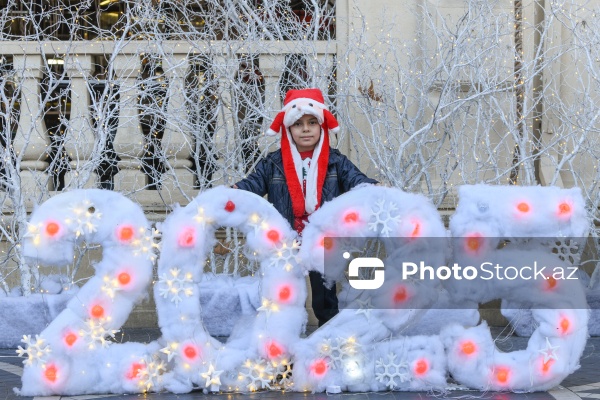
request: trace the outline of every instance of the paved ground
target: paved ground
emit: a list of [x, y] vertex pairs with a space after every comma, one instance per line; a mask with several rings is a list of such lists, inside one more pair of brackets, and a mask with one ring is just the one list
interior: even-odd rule
[[[434, 397], [440, 398], [459, 399], [473, 398], [491, 400], [556, 400], [600, 399], [600, 336], [589, 339], [581, 361], [581, 368], [563, 381], [562, 385], [548, 392], [543, 392], [523, 394], [469, 391], [453, 391], [445, 393], [418, 393], [394, 392], [372, 393], [346, 393], [334, 395], [322, 394], [317, 394], [270, 392], [255, 393], [247, 395], [237, 394], [219, 394], [205, 395], [200, 391], [182, 395], [166, 393], [159, 394], [61, 397], [19, 397], [14, 394], [13, 388], [21, 386], [20, 376], [22, 372], [22, 359], [16, 356], [14, 349], [0, 349], [0, 400], [89, 400], [98, 398], [113, 397], [125, 400], [141, 399], [164, 400], [190, 400], [200, 397], [210, 400], [249, 400], [283, 398], [287, 400], [365, 400], [369, 399], [386, 400], [400, 399], [405, 400], [417, 400]], [[155, 340], [161, 333], [156, 329], [132, 329], [124, 331], [124, 339], [140, 342]], [[525, 348], [528, 339], [510, 336], [497, 341], [499, 349], [506, 351], [511, 351]], [[496, 332], [499, 336], [503, 334]]]

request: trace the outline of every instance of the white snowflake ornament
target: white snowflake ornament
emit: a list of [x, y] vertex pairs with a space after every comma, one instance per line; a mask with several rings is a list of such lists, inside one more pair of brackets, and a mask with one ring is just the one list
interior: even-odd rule
[[191, 273], [181, 274], [181, 270], [177, 268], [169, 269], [169, 274], [162, 274], [157, 283], [159, 290], [159, 294], [166, 299], [169, 299], [177, 305], [178, 303], [182, 301], [182, 295], [188, 297], [192, 296], [194, 291], [193, 289], [194, 285]]
[[379, 199], [371, 209], [368, 226], [369, 229], [377, 233], [381, 225], [381, 236], [388, 237], [393, 230], [399, 223], [401, 219], [400, 215], [398, 213], [399, 210], [394, 202], [389, 202], [387, 205], [385, 199]]
[[106, 319], [93, 319], [91, 318], [86, 321], [86, 327], [83, 329], [81, 329], [79, 335], [87, 342], [89, 349], [95, 349], [98, 344], [103, 348], [108, 347], [112, 342], [106, 339], [109, 337], [115, 338], [115, 334], [119, 331], [118, 330], [108, 329], [106, 326]]
[[275, 364], [275, 382], [280, 388], [285, 389], [289, 389], [293, 386], [292, 371], [292, 363], [286, 359], [282, 359], [279, 363]]
[[[399, 383], [403, 383], [411, 380], [410, 368], [408, 363], [402, 360], [403, 361], [395, 362], [396, 356], [394, 353], [388, 353], [387, 356], [388, 361], [384, 361], [381, 357], [376, 363], [376, 378], [380, 383], [384, 383], [390, 390], [394, 390], [398, 385], [395, 379], [399, 379]], [[378, 368], [381, 371], [377, 371]]]
[[80, 204], [71, 206], [70, 210], [72, 215], [65, 220], [66, 223], [71, 229], [75, 233], [75, 237], [78, 238], [87, 233], [89, 234], [97, 231], [98, 224], [101, 219], [102, 214], [96, 210], [92, 202], [86, 199]]
[[344, 361], [358, 356], [360, 352], [360, 344], [352, 337], [347, 339], [337, 338], [335, 345], [331, 343], [331, 339], [327, 339], [322, 343], [320, 351], [321, 355], [327, 359], [329, 365], [333, 370], [344, 365]]
[[32, 340], [31, 335], [24, 335], [21, 341], [26, 345], [25, 349], [18, 345], [18, 349], [16, 351], [19, 357], [23, 357], [27, 354], [27, 359], [22, 362], [26, 365], [32, 365], [45, 362], [47, 357], [51, 352], [51, 347], [46, 344], [45, 340], [38, 335], [36, 335], [34, 340]]
[[269, 265], [269, 267], [281, 267], [289, 272], [293, 269], [293, 266], [299, 262], [298, 255], [300, 248], [300, 244], [295, 239], [290, 243], [282, 243], [281, 246], [276, 246], [273, 251], [276, 256]]
[[158, 360], [153, 357], [147, 356], [141, 361], [144, 366], [139, 372], [139, 379], [138, 383], [142, 390], [146, 392], [153, 390], [155, 391], [159, 390], [162, 382], [162, 376], [166, 371], [166, 367], [164, 362]]
[[248, 390], [253, 391], [261, 389], [271, 389], [270, 383], [275, 380], [275, 369], [270, 363], [263, 359], [259, 359], [254, 361], [248, 359], [243, 366], [239, 374], [238, 379], [244, 381], [250, 381], [246, 386]]
[[151, 229], [149, 232], [142, 227], [139, 231], [140, 237], [135, 239], [132, 243], [133, 248], [134, 246], [133, 254], [136, 256], [140, 256], [144, 257], [150, 261], [155, 262], [157, 258], [156, 252], [160, 250], [160, 245], [159, 241], [161, 236], [159, 231], [155, 229]]

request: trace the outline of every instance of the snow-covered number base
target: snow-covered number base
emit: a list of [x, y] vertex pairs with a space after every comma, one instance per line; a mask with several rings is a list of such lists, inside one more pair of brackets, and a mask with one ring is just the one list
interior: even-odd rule
[[[588, 313], [584, 289], [578, 280], [568, 280], [568, 268], [573, 266], [565, 258], [551, 252], [559, 238], [586, 239], [589, 226], [580, 189], [562, 189], [551, 187], [505, 187], [478, 185], [461, 187], [459, 204], [450, 225], [455, 244], [454, 261], [463, 266], [480, 266], [484, 263], [491, 263], [484, 267], [495, 271], [507, 271], [507, 275], [500, 274], [500, 279], [457, 280], [446, 283], [449, 292], [455, 296], [455, 300], [485, 302], [495, 299], [507, 300], [517, 309], [530, 309], [537, 327], [530, 337], [527, 349], [505, 353], [497, 349], [486, 324], [470, 328], [454, 325], [447, 326], [441, 333], [447, 352], [449, 371], [457, 381], [472, 388], [486, 390], [540, 391], [552, 388], [577, 369], [587, 338]], [[536, 265], [543, 274], [542, 278], [531, 278]], [[527, 266], [519, 276], [513, 275], [517, 270], [508, 268]], [[498, 246], [503, 238], [509, 238], [511, 242]], [[496, 264], [507, 269], [495, 270]]]
[[79, 243], [102, 244], [104, 258], [95, 266], [96, 274], [79, 291], [66, 308], [40, 335], [33, 338], [24, 336], [25, 347], [19, 347], [18, 354], [26, 357], [20, 394], [26, 396], [69, 395], [91, 393], [121, 393], [154, 390], [162, 367], [152, 356], [158, 349], [157, 343], [146, 345], [138, 343], [114, 344], [110, 340], [125, 322], [134, 305], [146, 296], [151, 277], [156, 245], [146, 219], [139, 206], [115, 192], [91, 189], [74, 191], [57, 195], [46, 202], [32, 213], [24, 244], [24, 253], [32, 264], [61, 266], [73, 262], [74, 246]]
[[[445, 246], [441, 243], [446, 234], [441, 218], [432, 203], [424, 196], [406, 193], [397, 189], [370, 186], [353, 190], [327, 203], [312, 215], [304, 232], [300, 256], [305, 267], [322, 272], [328, 280], [343, 282], [340, 301], [345, 301], [339, 314], [309, 337], [301, 340], [294, 346], [294, 383], [297, 390], [325, 391], [331, 385], [348, 391], [415, 390], [439, 389], [446, 386], [446, 363], [442, 343], [437, 336], [402, 336], [404, 330], [417, 321], [423, 312], [436, 302], [440, 286], [438, 280], [422, 281], [414, 279], [403, 280], [400, 266], [402, 261], [425, 262], [429, 265], [441, 265], [445, 263]], [[387, 257], [383, 260], [385, 275], [384, 284], [376, 290], [352, 290], [344, 275], [349, 261], [346, 252], [351, 253], [355, 245], [352, 237], [363, 237], [379, 238], [384, 245]]]
[[[299, 250], [295, 232], [271, 204], [262, 198], [246, 191], [219, 187], [202, 193], [186, 207], [178, 209], [167, 218], [163, 226], [163, 248], [158, 267], [159, 279], [154, 288], [160, 327], [163, 334], [163, 352], [168, 362], [168, 371], [163, 377], [165, 388], [176, 393], [190, 392], [196, 386], [211, 391], [250, 391], [269, 388], [273, 385], [286, 388], [291, 381], [290, 349], [299, 337], [307, 318], [305, 308], [306, 289], [303, 271], [298, 266], [296, 257]], [[209, 335], [202, 323], [199, 295], [199, 286], [206, 258], [215, 244], [215, 230], [220, 227], [235, 227], [246, 235], [247, 255], [260, 261], [262, 303], [254, 319], [240, 321], [226, 344], [221, 343]]]

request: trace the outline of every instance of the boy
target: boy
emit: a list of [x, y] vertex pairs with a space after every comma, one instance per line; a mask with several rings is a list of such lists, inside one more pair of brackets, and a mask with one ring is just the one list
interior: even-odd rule
[[[276, 117], [267, 133], [271, 136], [281, 132], [281, 149], [271, 153], [258, 163], [254, 171], [232, 187], [250, 191], [260, 196], [267, 194], [267, 199], [288, 221], [293, 228], [301, 235], [308, 218], [320, 205], [348, 191], [359, 184], [366, 183], [377, 184], [378, 182], [367, 177], [343, 155], [337, 150], [329, 147], [329, 132], [337, 133], [339, 129], [337, 120], [326, 108], [321, 90], [314, 89], [289, 90], [286, 95], [283, 109]], [[322, 274], [311, 270], [309, 274], [311, 285], [313, 310], [321, 326], [338, 313], [338, 303], [335, 286], [329, 289], [324, 286]]]

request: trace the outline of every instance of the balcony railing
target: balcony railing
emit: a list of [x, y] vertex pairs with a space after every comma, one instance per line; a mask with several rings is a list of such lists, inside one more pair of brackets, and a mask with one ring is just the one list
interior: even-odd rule
[[[120, 47], [116, 43], [96, 42], [45, 42], [40, 50], [38, 43], [4, 42], [0, 52], [11, 66], [0, 79], [16, 88], [12, 114], [19, 122], [7, 125], [2, 137], [11, 138], [21, 191], [41, 200], [56, 190], [90, 187], [100, 187], [117, 190], [133, 197], [150, 209], [165, 210], [175, 202], [185, 203], [195, 196], [198, 190], [219, 184], [230, 184], [243, 177], [273, 140], [262, 135], [281, 106], [281, 96], [288, 88], [306, 86], [331, 87], [337, 47], [335, 42], [312, 42], [310, 50], [295, 42], [279, 42], [270, 44], [267, 51], [240, 43], [233, 54], [231, 42], [215, 42], [206, 47], [190, 48], [188, 42], [168, 42], [157, 48], [155, 43], [131, 41]], [[17, 178], [6, 172], [2, 178], [5, 182]]]

